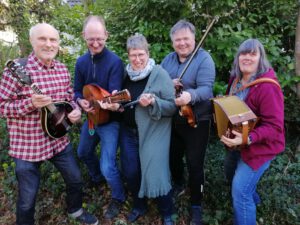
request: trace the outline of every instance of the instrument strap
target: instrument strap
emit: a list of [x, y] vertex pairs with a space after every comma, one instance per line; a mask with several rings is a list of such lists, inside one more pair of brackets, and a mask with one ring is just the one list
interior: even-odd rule
[[[242, 91], [247, 88], [257, 84], [260, 83], [266, 82], [275, 84], [279, 89], [281, 89], [280, 84], [276, 81], [274, 79], [268, 78], [259, 78], [255, 80], [245, 85], [244, 85], [235, 92], [233, 93], [235, 94], [241, 91]], [[233, 83], [232, 85], [234, 89], [240, 79], [238, 78], [236, 78]]]
[[[257, 84], [260, 83], [266, 82], [275, 84], [279, 89], [281, 89], [280, 84], [276, 81], [274, 79], [268, 78], [259, 78], [245, 85], [244, 85], [235, 92], [234, 93], [230, 93], [232, 94], [230, 95], [235, 94], [241, 91], [242, 91], [247, 88]], [[243, 123], [242, 126], [242, 145], [247, 145], [248, 139], [249, 127], [248, 129], [248, 121], [246, 121], [247, 123]], [[232, 88], [234, 90], [236, 86], [240, 79], [238, 78], [237, 78], [233, 81]]]
[[20, 58], [19, 57], [18, 62], [22, 67], [25, 67], [27, 64], [28, 58]]
[[93, 121], [92, 120], [88, 118], [88, 129], [90, 136], [93, 136], [95, 132], [94, 125]]
[[242, 144], [243, 146], [247, 145], [248, 139], [249, 130], [248, 121], [246, 121], [242, 123]]

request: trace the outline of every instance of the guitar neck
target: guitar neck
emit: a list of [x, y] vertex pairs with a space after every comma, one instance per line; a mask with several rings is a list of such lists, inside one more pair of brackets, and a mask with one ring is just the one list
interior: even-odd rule
[[115, 94], [114, 95], [105, 97], [102, 101], [108, 103], [121, 103], [126, 102], [131, 100], [130, 94], [127, 89], [125, 89]]
[[[31, 87], [33, 91], [37, 94], [43, 94], [41, 90], [34, 84], [31, 84]], [[52, 113], [54, 113], [56, 110], [56, 108], [54, 104], [52, 103], [50, 104], [46, 106], [45, 107]]]

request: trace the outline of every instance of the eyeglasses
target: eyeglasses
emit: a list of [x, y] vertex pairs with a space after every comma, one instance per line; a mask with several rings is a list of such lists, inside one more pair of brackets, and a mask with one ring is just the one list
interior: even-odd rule
[[102, 43], [106, 41], [106, 38], [86, 38], [85, 41], [86, 39], [87, 43], [92, 44], [95, 42], [100, 43]]
[[141, 59], [145, 58], [146, 54], [147, 53], [143, 53], [139, 54], [130, 54], [128, 55], [130, 59], [137, 59], [137, 58]]

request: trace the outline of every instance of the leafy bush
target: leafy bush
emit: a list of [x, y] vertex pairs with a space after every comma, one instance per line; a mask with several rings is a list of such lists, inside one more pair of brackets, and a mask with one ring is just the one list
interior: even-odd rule
[[[76, 58], [87, 49], [81, 37], [82, 24], [85, 17], [90, 14], [103, 15], [106, 20], [108, 30], [110, 34], [107, 44], [109, 48], [117, 53], [127, 63], [126, 39], [131, 35], [137, 32], [144, 34], [150, 43], [150, 55], [159, 63], [172, 49], [169, 33], [171, 26], [177, 21], [184, 18], [194, 23], [198, 32], [196, 36], [200, 39], [203, 31], [213, 16], [220, 15], [218, 23], [214, 25], [205, 42], [203, 47], [210, 52], [216, 64], [217, 74], [217, 80], [214, 87], [214, 95], [224, 94], [233, 58], [240, 43], [247, 38], [254, 37], [260, 39], [265, 46], [270, 62], [274, 67], [284, 91], [285, 105], [286, 150], [275, 159], [260, 181], [258, 189], [263, 201], [257, 210], [258, 225], [300, 225], [300, 178], [298, 174], [300, 169], [299, 135], [300, 131], [300, 102], [295, 93], [295, 85], [300, 82], [294, 73], [294, 43], [297, 9], [297, 2], [292, 0], [263, 1], [243, 0], [212, 1], [208, 0], [199, 1], [151, 0], [153, 1], [137, 0], [111, 1], [107, 0], [85, 1], [85, 5], [71, 8], [67, 5], [61, 5], [59, 0], [42, 1], [52, 7], [45, 7], [33, 1], [24, 1], [24, 7], [32, 10], [15, 19], [19, 31], [38, 21], [44, 20], [54, 25], [60, 31], [63, 49], [58, 58], [66, 64], [73, 77]], [[232, 224], [232, 211], [230, 191], [230, 186], [225, 183], [223, 173], [223, 160], [225, 151], [212, 129], [212, 134], [206, 157], [205, 168], [206, 177], [204, 201], [204, 223], [212, 225], [227, 225]], [[41, 187], [36, 208], [37, 224], [76, 224], [76, 222], [67, 218], [62, 208], [65, 208], [64, 197], [64, 185], [61, 176], [50, 163], [44, 163], [41, 168], [42, 174]], [[14, 163], [7, 154], [9, 144], [5, 120], [0, 118], [0, 172], [1, 178], [0, 197], [3, 202], [0, 206], [1, 217], [0, 224], [13, 224], [15, 208], [16, 188], [16, 179], [14, 175]], [[110, 189], [105, 186], [103, 195], [93, 189], [85, 188], [84, 207], [95, 213], [102, 220], [103, 209], [107, 206], [110, 196]], [[188, 208], [188, 195], [185, 195], [176, 202], [178, 209], [178, 224], [187, 224], [189, 215]], [[8, 58], [17, 58], [19, 51], [18, 47], [8, 47], [0, 44], [0, 72]], [[149, 211], [146, 216], [135, 224], [161, 223], [154, 201], [150, 200]], [[119, 217], [115, 220], [113, 224], [126, 224], [125, 216], [130, 210], [131, 199], [129, 198], [126, 202]], [[74, 148], [74, 155], [78, 144], [80, 130], [78, 126], [74, 126], [70, 135]], [[80, 162], [84, 180], [88, 179], [86, 167]], [[20, 40], [25, 40], [25, 31]], [[72, 51], [65, 51], [67, 47]], [[20, 4], [14, 0], [14, 4]]]

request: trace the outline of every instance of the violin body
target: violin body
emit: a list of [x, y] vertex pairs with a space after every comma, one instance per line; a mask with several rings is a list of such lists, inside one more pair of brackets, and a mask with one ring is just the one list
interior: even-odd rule
[[[181, 106], [180, 105], [179, 114], [179, 115], [187, 119], [188, 124], [192, 127], [195, 128], [197, 127], [196, 119], [194, 113], [190, 104], [185, 105]], [[175, 85], [175, 94], [176, 98], [180, 97], [181, 94], [183, 89], [183, 85], [179, 82]]]
[[85, 99], [89, 101], [90, 105], [94, 108], [94, 111], [88, 113], [88, 119], [95, 125], [99, 125], [108, 122], [110, 117], [110, 111], [101, 108], [97, 101], [101, 101], [111, 103], [121, 103], [131, 101], [131, 97], [129, 91], [125, 89], [116, 93], [112, 95], [109, 92], [95, 84], [89, 84], [84, 86], [83, 91], [83, 95]]
[[184, 117], [185, 118], [186, 118], [188, 123], [191, 127], [196, 128], [197, 126], [195, 118], [191, 105], [183, 105], [185, 106], [181, 106], [179, 112], [180, 116]]

